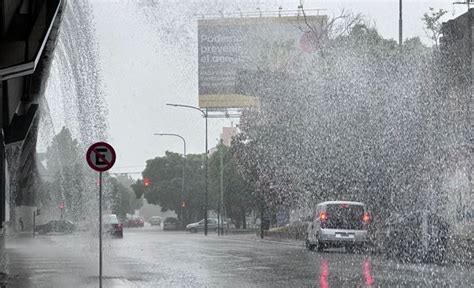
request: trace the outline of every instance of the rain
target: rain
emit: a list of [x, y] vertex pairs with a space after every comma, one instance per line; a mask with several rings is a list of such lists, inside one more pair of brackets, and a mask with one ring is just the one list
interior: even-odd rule
[[262, 1], [50, 0], [0, 1], [0, 93], [2, 100], [1, 206], [0, 287], [468, 287], [472, 285], [474, 199], [472, 189], [472, 134], [473, 36], [474, 2], [469, 0], [452, 3], [405, 0], [362, 1]]

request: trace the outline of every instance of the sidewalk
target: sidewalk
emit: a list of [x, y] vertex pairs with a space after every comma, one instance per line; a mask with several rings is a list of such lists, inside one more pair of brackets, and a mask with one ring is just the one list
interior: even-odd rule
[[0, 276], [0, 287], [17, 288], [40, 287], [96, 287], [96, 281], [86, 275], [94, 275], [95, 271], [95, 263], [83, 256], [85, 251], [81, 251], [78, 249], [73, 249], [67, 245], [53, 241], [50, 237], [40, 236], [32, 237], [32, 231], [19, 233], [6, 239], [3, 260], [6, 268], [5, 270], [6, 274]]

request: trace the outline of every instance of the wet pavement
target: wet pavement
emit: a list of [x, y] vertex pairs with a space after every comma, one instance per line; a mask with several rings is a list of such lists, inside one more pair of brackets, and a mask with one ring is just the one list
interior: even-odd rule
[[[375, 256], [347, 253], [343, 250], [335, 250], [322, 253], [307, 251], [300, 242], [261, 241], [253, 235], [225, 236], [220, 238], [214, 233], [206, 237], [201, 234], [191, 234], [183, 232], [165, 232], [155, 226], [124, 230], [124, 239], [106, 239], [104, 247], [104, 287], [472, 287], [474, 276], [472, 267], [446, 266], [419, 264], [402, 264]], [[20, 238], [7, 242], [6, 249], [9, 268], [7, 287], [98, 287], [98, 240], [91, 235], [85, 234], [74, 234], [70, 235], [50, 235], [33, 238]]]

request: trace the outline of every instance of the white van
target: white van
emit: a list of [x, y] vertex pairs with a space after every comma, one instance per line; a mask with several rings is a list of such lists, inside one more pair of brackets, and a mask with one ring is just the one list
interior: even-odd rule
[[317, 204], [313, 218], [308, 226], [305, 243], [306, 247], [310, 250], [316, 249], [322, 252], [324, 248], [335, 247], [346, 247], [346, 249], [351, 250], [356, 247], [362, 247], [367, 243], [368, 237], [368, 227], [371, 219], [364, 203], [348, 201], [328, 201]]

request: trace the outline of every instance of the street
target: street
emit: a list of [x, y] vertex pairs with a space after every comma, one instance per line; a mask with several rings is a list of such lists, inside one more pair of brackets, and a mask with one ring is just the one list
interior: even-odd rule
[[[341, 248], [320, 253], [307, 251], [299, 242], [280, 242], [268, 240], [260, 240], [253, 235], [226, 236], [219, 238], [213, 232], [206, 238], [202, 233], [196, 234], [163, 231], [159, 228], [149, 227], [125, 229], [123, 239], [106, 239], [104, 247], [104, 287], [344, 287], [467, 287], [474, 282], [474, 275], [471, 268], [464, 267], [417, 264], [401, 264], [381, 257], [347, 253]], [[6, 258], [9, 268], [7, 287], [98, 287], [98, 240], [92, 236], [79, 234], [65, 235], [56, 234], [33, 238], [25, 237], [7, 241], [6, 248]]]

